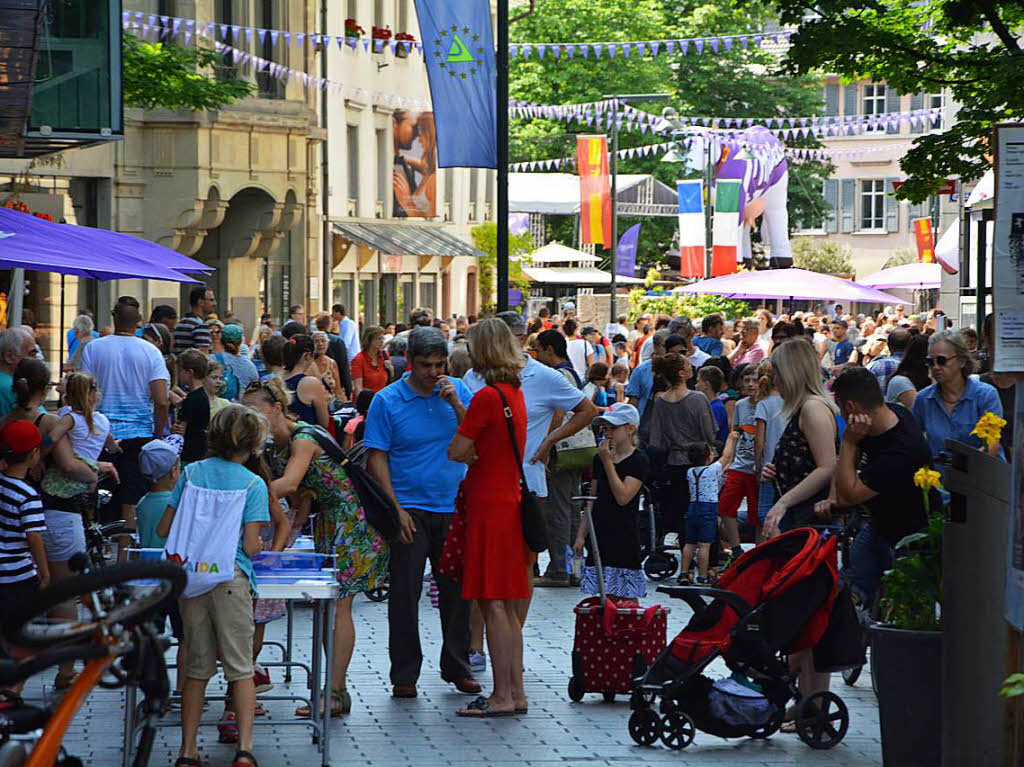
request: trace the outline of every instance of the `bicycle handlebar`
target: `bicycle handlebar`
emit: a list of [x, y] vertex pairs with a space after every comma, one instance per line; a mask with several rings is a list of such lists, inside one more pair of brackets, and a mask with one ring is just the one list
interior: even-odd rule
[[6, 658], [0, 659], [0, 684], [13, 684], [22, 681], [43, 670], [67, 662], [79, 660], [91, 661], [110, 655], [109, 649], [101, 645], [89, 644], [91, 645], [78, 645], [45, 652], [22, 661]]

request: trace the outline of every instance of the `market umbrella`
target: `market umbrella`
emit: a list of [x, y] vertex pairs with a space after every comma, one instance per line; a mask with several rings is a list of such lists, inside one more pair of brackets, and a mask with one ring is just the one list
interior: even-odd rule
[[907, 301], [870, 287], [829, 275], [796, 268], [787, 268], [744, 272], [698, 281], [691, 284], [675, 288], [675, 292], [691, 294], [711, 294], [725, 297], [746, 299], [813, 300], [829, 300], [886, 304], [906, 304]]
[[936, 289], [940, 287], [942, 267], [937, 263], [917, 262], [884, 269], [859, 280], [860, 284], [879, 289], [907, 289], [911, 290], [926, 289]]

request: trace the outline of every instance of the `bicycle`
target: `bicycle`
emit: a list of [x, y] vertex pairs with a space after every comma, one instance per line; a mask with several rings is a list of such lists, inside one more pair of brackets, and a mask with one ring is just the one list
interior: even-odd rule
[[[17, 684], [45, 668], [80, 659], [87, 663], [54, 711], [23, 705], [0, 709], [0, 767], [71, 767], [81, 762], [63, 752], [62, 742], [75, 715], [94, 687], [116, 688], [131, 684], [142, 690], [144, 723], [133, 767], [147, 766], [156, 732], [153, 720], [165, 711], [171, 693], [164, 656], [170, 641], [147, 622], [170, 600], [176, 599], [185, 586], [186, 574], [180, 566], [167, 562], [129, 562], [89, 571], [87, 554], [73, 556], [70, 564], [79, 574], [39, 591], [36, 599], [5, 616], [4, 635], [9, 647], [28, 651], [43, 650], [23, 660], [0, 658], [0, 685]], [[61, 603], [79, 599], [82, 608], [76, 621], [56, 622], [46, 614]], [[15, 736], [26, 735], [42, 727], [42, 733], [29, 753]]]

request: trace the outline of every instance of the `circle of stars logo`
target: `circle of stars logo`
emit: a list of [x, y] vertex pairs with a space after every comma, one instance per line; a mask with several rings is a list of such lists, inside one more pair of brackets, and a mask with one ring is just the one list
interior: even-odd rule
[[453, 24], [450, 28], [441, 30], [434, 42], [434, 56], [438, 61], [438, 67], [449, 74], [453, 78], [457, 77], [464, 80], [483, 69], [485, 48], [480, 44], [480, 35], [475, 33], [468, 27], [463, 27]]

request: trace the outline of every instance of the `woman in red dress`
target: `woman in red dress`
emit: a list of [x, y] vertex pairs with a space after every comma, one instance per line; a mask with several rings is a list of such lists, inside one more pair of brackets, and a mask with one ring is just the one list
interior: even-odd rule
[[[456, 713], [468, 717], [506, 716], [526, 712], [527, 703], [523, 685], [523, 634], [516, 612], [516, 601], [529, 598], [528, 569], [528, 550], [522, 530], [519, 456], [524, 452], [526, 429], [526, 407], [520, 388], [520, 372], [525, 360], [508, 326], [497, 318], [480, 321], [469, 329], [468, 344], [473, 367], [489, 384], [476, 394], [448, 450], [449, 459], [467, 463], [470, 467], [460, 489], [459, 503], [466, 522], [462, 581], [462, 598], [476, 601], [484, 620], [491, 657], [494, 687], [491, 697], [480, 697]], [[503, 397], [512, 415], [516, 442], [514, 448], [506, 419]]]

